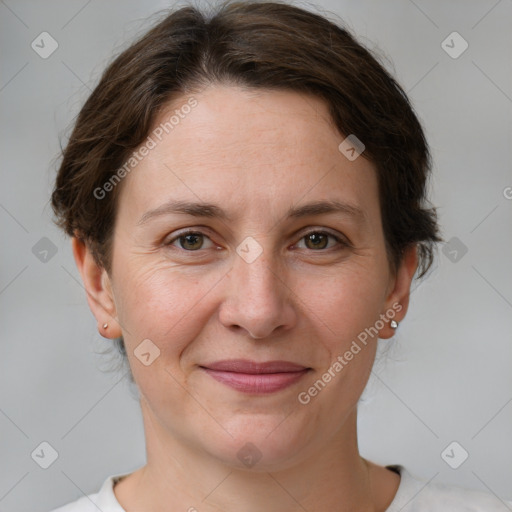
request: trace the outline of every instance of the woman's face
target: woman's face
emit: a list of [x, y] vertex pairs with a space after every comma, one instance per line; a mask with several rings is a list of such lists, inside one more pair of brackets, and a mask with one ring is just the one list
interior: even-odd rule
[[[227, 86], [213, 86], [196, 95], [194, 108], [181, 108], [189, 98], [174, 102], [171, 110], [157, 121], [155, 128], [177, 111], [173, 124], [151, 136], [155, 145], [123, 180], [113, 243], [111, 284], [116, 316], [121, 326], [133, 375], [152, 421], [160, 432], [231, 464], [243, 464], [245, 455], [260, 457], [259, 466], [276, 468], [308, 456], [336, 437], [354, 409], [369, 377], [376, 349], [375, 325], [384, 339], [392, 335], [388, 319], [404, 317], [411, 274], [390, 274], [379, 208], [377, 181], [373, 165], [363, 157], [349, 159], [337, 148], [344, 139], [330, 123], [326, 106], [319, 99], [287, 91], [249, 91]], [[256, 366], [269, 361], [288, 362], [286, 366]], [[214, 364], [225, 360], [244, 360], [223, 366]]]

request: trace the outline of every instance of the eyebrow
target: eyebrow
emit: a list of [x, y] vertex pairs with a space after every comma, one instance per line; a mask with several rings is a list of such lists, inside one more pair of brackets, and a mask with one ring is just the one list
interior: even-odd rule
[[[141, 225], [156, 217], [172, 214], [183, 214], [196, 217], [217, 218], [226, 221], [233, 221], [233, 217], [216, 204], [204, 202], [194, 202], [178, 200], [172, 200], [164, 204], [143, 214], [136, 225]], [[300, 218], [308, 216], [337, 213], [341, 214], [360, 222], [366, 221], [366, 216], [363, 210], [354, 205], [336, 200], [329, 200], [327, 201], [317, 201], [290, 208], [286, 214], [287, 218]]]

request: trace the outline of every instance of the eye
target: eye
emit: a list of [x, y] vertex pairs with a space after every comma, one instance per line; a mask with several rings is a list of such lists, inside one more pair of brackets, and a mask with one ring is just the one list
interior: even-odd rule
[[[306, 248], [316, 251], [327, 249], [334, 247], [337, 245], [341, 248], [347, 247], [350, 245], [339, 237], [329, 232], [317, 230], [318, 231], [311, 231], [303, 236], [300, 241], [304, 240]], [[334, 240], [334, 244], [329, 245], [329, 239]]]
[[[174, 246], [176, 241], [179, 245], [178, 248], [182, 249], [186, 251], [193, 252], [203, 249], [209, 248], [213, 245], [211, 240], [203, 233], [199, 231], [186, 231], [188, 232], [183, 232], [177, 236], [176, 236], [165, 243], [166, 246]], [[209, 247], [204, 247], [204, 244], [207, 239], [212, 245]]]

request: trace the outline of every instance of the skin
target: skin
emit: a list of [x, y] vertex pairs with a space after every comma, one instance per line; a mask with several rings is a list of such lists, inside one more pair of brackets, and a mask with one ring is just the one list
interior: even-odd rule
[[[357, 404], [367, 382], [376, 355], [376, 336], [305, 406], [296, 396], [311, 387], [362, 332], [398, 303], [402, 308], [394, 318], [400, 322], [406, 314], [412, 278], [418, 264], [415, 246], [406, 251], [396, 274], [392, 272], [386, 254], [374, 165], [362, 156], [351, 162], [337, 150], [343, 138], [330, 121], [326, 105], [317, 98], [288, 91], [249, 90], [216, 84], [194, 95], [199, 104], [123, 179], [114, 234], [111, 276], [96, 264], [86, 245], [73, 238], [74, 256], [88, 294], [88, 302], [104, 337], [124, 336], [131, 368], [140, 393], [146, 440], [147, 464], [118, 483], [113, 492], [126, 511], [197, 510], [201, 512], [245, 510], [278, 512], [339, 510], [384, 511], [395, 497], [400, 476], [359, 456], [357, 442]], [[299, 382], [279, 392], [263, 395], [241, 393], [211, 378], [198, 365], [229, 358], [291, 361], [312, 368]], [[231, 221], [176, 213], [161, 215], [139, 224], [142, 215], [172, 199], [215, 203], [232, 217]], [[328, 213], [288, 219], [287, 209], [320, 200], [339, 200], [362, 209], [362, 220], [344, 214]], [[147, 367], [136, 358], [133, 351], [147, 338], [160, 349], [160, 355]], [[250, 264], [238, 255], [235, 249], [249, 236], [257, 241], [263, 252]], [[254, 443], [262, 457], [253, 467], [243, 466], [236, 453], [248, 442]], [[342, 246], [333, 237], [321, 237], [318, 246], [306, 241], [306, 233], [326, 231], [350, 243]], [[187, 227], [206, 235], [192, 240], [176, 238]], [[394, 334], [387, 321], [378, 336], [384, 339]], [[188, 98], [183, 98], [168, 108], [179, 108]]]

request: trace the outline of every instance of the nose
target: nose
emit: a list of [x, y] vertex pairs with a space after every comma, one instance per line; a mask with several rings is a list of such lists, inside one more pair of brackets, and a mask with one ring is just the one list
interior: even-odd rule
[[225, 298], [220, 308], [219, 317], [222, 324], [230, 329], [244, 329], [252, 338], [259, 339], [267, 338], [277, 331], [289, 330], [296, 323], [296, 312], [293, 306], [293, 292], [289, 287], [286, 281], [286, 273], [279, 269], [274, 259], [265, 256], [265, 250], [260, 256], [250, 263], [235, 254], [233, 266], [226, 276], [227, 282]]

